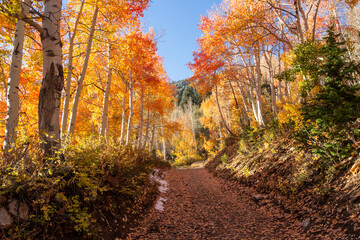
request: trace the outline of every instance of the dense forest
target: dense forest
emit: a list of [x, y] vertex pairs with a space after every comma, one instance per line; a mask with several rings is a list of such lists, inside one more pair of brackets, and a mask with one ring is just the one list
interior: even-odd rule
[[189, 80], [204, 95], [208, 96], [201, 105], [204, 115], [202, 121], [206, 127], [214, 132], [212, 139], [207, 139], [206, 143], [213, 151], [216, 141], [223, 143], [224, 136], [231, 137], [257, 132], [270, 126], [290, 132], [307, 147], [312, 149], [321, 157], [338, 161], [357, 153], [358, 143], [358, 131], [355, 123], [359, 116], [358, 76], [359, 72], [359, 39], [358, 8], [352, 3], [317, 1], [295, 1], [293, 5], [286, 1], [263, 1], [257, 2], [235, 1], [227, 1], [203, 17], [199, 26], [203, 33], [202, 37], [198, 40], [199, 48], [194, 54], [194, 61], [189, 65], [195, 75]]
[[[259, 191], [276, 191], [291, 198], [302, 193], [307, 186], [314, 186], [314, 197], [326, 202], [342, 186], [338, 179], [348, 179], [346, 187], [352, 194], [360, 194], [356, 186], [360, 165], [360, 6], [356, 0], [261, 0], [257, 1], [225, 0], [202, 17], [198, 26], [203, 35], [197, 40], [198, 48], [193, 54], [193, 59], [188, 65], [194, 75], [188, 79], [171, 82], [163, 65], [163, 58], [158, 55], [157, 34], [152, 28], [145, 30], [140, 21], [151, 0], [116, 0], [112, 1], [70, 0], [63, 5], [61, 0], [34, 1], [26, 0], [2, 0], [0, 8], [0, 142], [2, 147], [0, 163], [0, 224], [3, 238], [37, 238], [50, 236], [56, 238], [85, 236], [95, 238], [108, 237], [101, 229], [110, 228], [120, 236], [128, 230], [127, 216], [135, 220], [145, 206], [151, 205], [157, 193], [149, 176], [157, 169], [190, 165], [195, 162], [207, 161], [210, 171], [235, 176], [245, 184], [257, 186]], [[261, 185], [255, 180], [269, 177], [271, 171], [270, 186]], [[360, 199], [349, 196], [356, 205]], [[108, 219], [115, 219], [116, 225], [109, 224]]]
[[[163, 165], [156, 156], [162, 156], [166, 136], [172, 131], [170, 115], [175, 103], [172, 87], [163, 66], [163, 60], [157, 53], [156, 34], [150, 29], [145, 31], [141, 25], [144, 10], [149, 6], [149, 0], [129, 1], [125, 0], [111, 1], [69, 1], [63, 6], [61, 0], [27, 1], [1, 1], [0, 13], [1, 57], [0, 63], [1, 69], [1, 119], [0, 134], [2, 143], [1, 174], [1, 227], [7, 229], [1, 233], [11, 238], [59, 237], [74, 232], [91, 236], [99, 236], [102, 224], [107, 225], [107, 216], [117, 217], [137, 205], [145, 204], [154, 189], [148, 177], [154, 167]], [[109, 209], [108, 206], [120, 206]]]

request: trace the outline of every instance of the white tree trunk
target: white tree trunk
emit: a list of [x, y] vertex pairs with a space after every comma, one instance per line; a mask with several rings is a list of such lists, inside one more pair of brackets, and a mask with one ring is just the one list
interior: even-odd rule
[[69, 36], [69, 55], [67, 76], [66, 83], [65, 95], [64, 97], [63, 110], [61, 126], [61, 137], [63, 138], [66, 130], [69, 111], [70, 95], [71, 86], [71, 82], [73, 66], [73, 58], [74, 42], [77, 30], [77, 28], [82, 12], [84, 4], [84, 1], [82, 1], [81, 4], [74, 26], [74, 30], [71, 36]]
[[254, 116], [255, 119], [259, 124], [260, 120], [259, 119], [257, 110], [256, 105], [256, 98], [254, 98], [252, 92], [250, 92], [251, 104], [252, 109]]
[[134, 95], [133, 86], [133, 80], [132, 75], [130, 72], [130, 77], [129, 94], [129, 112], [127, 128], [126, 141], [126, 145], [129, 145], [131, 140], [132, 127], [133, 111], [133, 93]]
[[[276, 103], [277, 101], [275, 91], [275, 87], [274, 78], [272, 74], [271, 79], [271, 90], [272, 104], [272, 108], [274, 117], [277, 118], [278, 110], [277, 103]], [[272, 71], [271, 69], [270, 71]]]
[[121, 129], [120, 142], [120, 146], [123, 145], [125, 138], [126, 119], [126, 100], [124, 95], [122, 98], [122, 122]]
[[68, 132], [71, 136], [74, 132], [76, 121], [77, 113], [80, 97], [84, 79], [85, 79], [86, 72], [89, 60], [92, 44], [97, 18], [98, 12], [98, 8], [97, 5], [93, 13], [92, 24], [90, 29], [90, 33], [88, 38], [84, 61], [82, 71], [79, 78], [74, 98], [73, 103], [72, 111], [68, 128]]
[[147, 114], [147, 118], [146, 125], [145, 136], [143, 144], [141, 148], [144, 149], [145, 149], [146, 145], [146, 144], [148, 141], [149, 135], [150, 119], [150, 111], [148, 107]]
[[[279, 47], [278, 51], [279, 49], [278, 56], [278, 73], [280, 77], [281, 71], [281, 43], [279, 43]], [[278, 83], [278, 95], [281, 102], [282, 100], [282, 81], [279, 80]]]
[[53, 155], [60, 147], [60, 124], [59, 120], [60, 114], [61, 94], [64, 82], [62, 60], [62, 44], [60, 34], [60, 25], [62, 5], [62, 0], [46, 0], [43, 16], [42, 26], [41, 37], [43, 57], [43, 77], [42, 84], [39, 96], [38, 112], [39, 118], [39, 133], [43, 142], [42, 147], [44, 150], [46, 156]]
[[196, 138], [195, 129], [195, 125], [193, 115], [193, 105], [191, 95], [188, 101], [188, 112], [190, 120], [192, 133], [193, 135], [193, 139], [195, 146], [196, 150], [197, 149]]
[[140, 149], [142, 146], [142, 141], [143, 127], [143, 123], [144, 119], [143, 115], [144, 107], [144, 89], [141, 89], [140, 102], [140, 117], [138, 131], [138, 142], [137, 147]]
[[260, 53], [260, 49], [257, 49], [257, 51], [255, 54], [255, 69], [256, 73], [255, 82], [255, 91], [256, 107], [255, 111], [257, 112], [258, 122], [261, 125], [259, 126], [263, 126], [265, 125], [263, 117], [262, 101], [261, 96], [261, 70]]
[[[19, 88], [21, 69], [23, 53], [23, 47], [25, 32], [25, 22], [21, 20], [18, 20], [16, 26], [15, 35], [13, 43], [13, 49], [8, 82], [7, 88], [7, 113], [5, 133], [5, 137], [3, 149], [5, 154], [6, 155], [11, 148], [15, 147], [15, 143], [17, 135], [17, 131], [19, 116]], [[29, 11], [30, 0], [24, 0], [21, 10], [25, 15], [28, 15]]]
[[250, 122], [249, 113], [249, 108], [247, 103], [247, 99], [245, 94], [245, 90], [243, 86], [240, 81], [241, 80], [236, 80], [236, 82], [240, 91], [241, 95], [242, 102], [244, 107], [244, 118], [245, 124], [248, 124]]
[[152, 153], [150, 152], [154, 149], [153, 145], [154, 147], [155, 135], [155, 129], [156, 131], [155, 127], [155, 123], [152, 123], [152, 135], [151, 140], [149, 146], [149, 153]]
[[100, 133], [100, 139], [103, 138], [107, 141], [109, 133], [106, 131], [108, 128], [108, 109], [110, 92], [111, 88], [112, 74], [111, 57], [112, 59], [111, 52], [111, 46], [109, 43], [108, 56], [108, 76], [105, 90], [103, 104], [102, 118], [101, 122]]
[[302, 43], [304, 42], [304, 33], [302, 27], [300, 12], [300, 4], [299, 0], [294, 0], [295, 12], [296, 23], [297, 33], [298, 40]]
[[287, 82], [285, 82], [284, 90], [285, 92], [285, 97], [290, 97], [289, 83]]
[[163, 152], [163, 156], [165, 162], [167, 160], [166, 155], [166, 146], [165, 135], [164, 126], [162, 126], [162, 136], [163, 134], [162, 138]]

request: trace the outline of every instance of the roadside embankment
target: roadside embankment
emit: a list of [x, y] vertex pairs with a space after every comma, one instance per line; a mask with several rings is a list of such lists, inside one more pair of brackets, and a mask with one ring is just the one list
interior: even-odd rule
[[252, 197], [255, 203], [261, 206], [268, 204], [274, 204], [289, 213], [296, 214], [307, 234], [318, 237], [337, 237], [340, 233], [345, 235], [345, 239], [357, 239], [360, 234], [360, 187], [359, 182], [360, 178], [356, 166], [356, 157], [344, 161], [336, 166], [331, 166], [325, 172], [318, 164], [317, 158], [307, 151], [297, 149], [296, 141], [286, 138], [278, 139], [271, 141], [265, 141], [255, 144], [249, 144], [243, 141], [233, 143], [224, 148], [213, 158], [208, 160], [206, 168], [218, 176], [248, 187], [255, 190], [257, 194]]

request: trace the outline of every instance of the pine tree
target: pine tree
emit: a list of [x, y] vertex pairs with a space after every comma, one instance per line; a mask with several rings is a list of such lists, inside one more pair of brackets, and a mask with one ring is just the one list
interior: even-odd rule
[[356, 132], [353, 126], [354, 121], [360, 117], [360, 96], [358, 95], [359, 87], [355, 78], [357, 66], [353, 61], [350, 61], [343, 42], [339, 41], [340, 36], [334, 32], [334, 27], [329, 27], [325, 45], [320, 49], [320, 53], [323, 58], [318, 69], [318, 74], [320, 81], [323, 81], [323, 85], [319, 93], [312, 99], [304, 103], [303, 108], [303, 115], [306, 122], [304, 128], [299, 133], [300, 138], [307, 146], [311, 147], [314, 153], [336, 162], [339, 159], [343, 159], [347, 157], [357, 150], [353, 148], [352, 143], [349, 139], [349, 135], [354, 136]]
[[329, 27], [326, 39], [326, 43], [322, 49], [322, 54], [324, 58], [323, 63], [319, 69], [319, 76], [325, 81], [322, 89], [313, 100], [312, 100], [304, 107], [305, 117], [308, 119], [315, 121], [320, 119], [326, 123], [330, 127], [338, 128], [338, 130], [342, 129], [347, 126], [349, 122], [353, 121], [360, 117], [360, 99], [357, 93], [359, 89], [359, 85], [355, 83], [356, 64], [352, 61], [349, 61], [346, 48], [342, 47], [344, 42], [338, 42], [339, 35], [335, 33], [333, 27]]

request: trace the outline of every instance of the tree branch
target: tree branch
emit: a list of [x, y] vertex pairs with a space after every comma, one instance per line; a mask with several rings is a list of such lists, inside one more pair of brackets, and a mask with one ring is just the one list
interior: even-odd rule
[[1, 5], [0, 7], [1, 11], [2, 11], [7, 14], [7, 15], [16, 19], [24, 21], [26, 23], [27, 23], [34, 28], [42, 35], [46, 32], [45, 31], [42, 27], [41, 25], [34, 21], [32, 19], [21, 12], [19, 13], [13, 13], [7, 9], [4, 5]]

